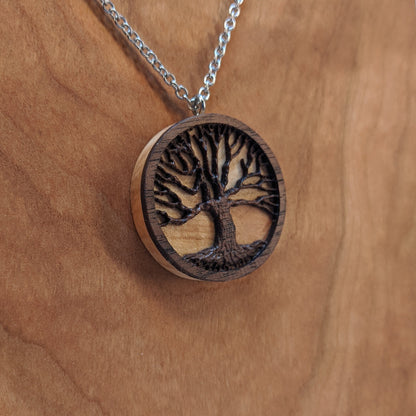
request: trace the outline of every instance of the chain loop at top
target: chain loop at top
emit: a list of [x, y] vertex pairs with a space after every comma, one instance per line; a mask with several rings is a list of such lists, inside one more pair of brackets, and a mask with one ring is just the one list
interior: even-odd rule
[[134, 31], [124, 16], [119, 13], [111, 1], [103, 0], [98, 0], [101, 4], [103, 10], [113, 21], [115, 25], [138, 50], [139, 52], [160, 76], [167, 85], [173, 88], [178, 99], [186, 101], [190, 110], [196, 115], [204, 112], [208, 100], [210, 96], [210, 88], [216, 83], [216, 75], [221, 65], [221, 61], [224, 56], [226, 51], [226, 47], [230, 40], [232, 31], [236, 26], [236, 19], [240, 14], [240, 8], [244, 0], [236, 0], [232, 2], [229, 8], [229, 14], [224, 22], [224, 31], [220, 34], [218, 39], [219, 43], [214, 52], [214, 57], [209, 64], [209, 71], [205, 76], [203, 81], [204, 85], [200, 87], [198, 94], [190, 98], [187, 88], [176, 82], [176, 78], [162, 63], [152, 49], [149, 48], [140, 37], [136, 31]]

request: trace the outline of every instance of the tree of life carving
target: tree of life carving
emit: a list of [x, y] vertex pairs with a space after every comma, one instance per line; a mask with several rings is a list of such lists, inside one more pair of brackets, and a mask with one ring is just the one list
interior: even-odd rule
[[212, 246], [198, 252], [184, 255], [183, 259], [208, 270], [217, 271], [233, 270], [249, 263], [261, 253], [267, 244], [265, 240], [258, 240], [250, 244], [238, 244], [236, 240], [236, 230], [231, 211], [232, 206], [251, 206], [266, 212], [272, 221], [276, 221], [279, 214], [279, 193], [277, 181], [272, 167], [267, 156], [258, 144], [246, 134], [230, 125], [222, 124], [205, 124], [192, 127], [179, 135], [169, 143], [162, 154], [156, 170], [154, 188], [156, 210], [160, 227], [181, 226], [203, 211], [208, 213], [214, 224], [215, 234]]

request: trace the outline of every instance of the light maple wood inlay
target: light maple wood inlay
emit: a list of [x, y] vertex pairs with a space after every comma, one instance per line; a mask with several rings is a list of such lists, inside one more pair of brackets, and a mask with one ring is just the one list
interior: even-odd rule
[[[137, 235], [130, 210], [130, 182], [136, 159], [154, 133], [190, 115], [186, 109], [103, 17], [94, 0], [51, 1], [3, 0], [0, 40], [0, 415], [215, 416], [414, 416], [416, 412], [416, 164], [416, 23], [414, 2], [406, 0], [270, 0], [244, 2], [206, 111], [231, 115], [249, 125], [265, 139], [282, 166], [287, 192], [287, 214], [280, 242], [269, 260], [249, 277], [226, 283], [208, 283], [175, 278], [154, 260]], [[194, 93], [200, 87], [229, 6], [224, 0], [161, 0], [114, 0], [117, 6], [179, 80]]]

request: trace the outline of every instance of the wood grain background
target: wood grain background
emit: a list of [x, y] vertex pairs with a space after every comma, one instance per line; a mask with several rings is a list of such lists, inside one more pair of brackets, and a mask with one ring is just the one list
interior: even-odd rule
[[[149, 137], [189, 114], [105, 20], [93, 0], [52, 1], [3, 0], [0, 30], [0, 415], [343, 415], [410, 416], [416, 413], [416, 16], [412, 0], [271, 0], [246, 2], [208, 106], [208, 111], [227, 114], [246, 122], [266, 140], [279, 159], [287, 187], [287, 218], [279, 246], [266, 265], [249, 277], [227, 284], [186, 281], [171, 276], [150, 257], [135, 232], [129, 208], [129, 183], [136, 159]], [[224, 0], [170, 0], [150, 1], [117, 0], [116, 4], [182, 83], [195, 92], [199, 87], [229, 5]]]

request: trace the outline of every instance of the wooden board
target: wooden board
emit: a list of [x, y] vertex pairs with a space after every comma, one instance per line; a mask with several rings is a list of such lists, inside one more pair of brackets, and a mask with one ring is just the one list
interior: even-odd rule
[[[102, 16], [94, 0], [52, 1], [7, 0], [2, 2], [3, 23], [0, 27], [0, 415], [342, 415], [410, 416], [416, 414], [416, 46], [416, 19], [413, 2], [403, 0], [362, 1], [292, 0], [246, 1], [209, 102], [207, 111], [227, 114], [248, 124], [265, 139], [279, 160], [287, 189], [287, 216], [278, 249], [254, 276], [227, 283], [194, 282], [173, 277], [152, 259], [137, 236], [130, 213], [129, 186], [135, 162], [150, 136], [190, 114]], [[115, 3], [177, 78], [193, 92], [199, 88], [229, 4], [223, 1], [119, 0]]]

